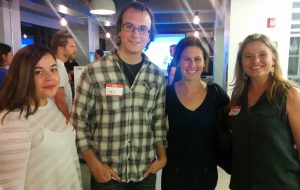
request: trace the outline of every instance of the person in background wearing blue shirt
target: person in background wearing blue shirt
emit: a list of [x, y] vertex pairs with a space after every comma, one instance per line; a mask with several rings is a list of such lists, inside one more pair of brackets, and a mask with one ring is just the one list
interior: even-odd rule
[[13, 56], [12, 50], [10, 46], [6, 44], [0, 43], [0, 87], [1, 87], [4, 80], [7, 74], [8, 70], [8, 68], [12, 60]]
[[170, 51], [170, 55], [172, 58], [171, 62], [169, 64], [167, 69], [168, 75], [168, 84], [171, 84], [174, 78], [174, 77], [176, 70], [177, 65], [175, 63], [173, 59], [176, 48], [176, 44], [172, 44], [169, 48], [171, 49], [169, 49]]
[[96, 49], [98, 50], [95, 50], [95, 61], [99, 61], [101, 57], [105, 56], [104, 55], [104, 51], [100, 49]]

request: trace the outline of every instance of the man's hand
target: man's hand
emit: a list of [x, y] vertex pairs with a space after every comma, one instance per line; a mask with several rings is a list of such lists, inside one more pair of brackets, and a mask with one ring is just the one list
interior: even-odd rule
[[150, 165], [144, 173], [144, 177], [146, 178], [150, 173], [154, 174], [156, 173], [166, 165], [167, 161], [168, 160], [164, 159], [158, 160], [160, 159], [156, 160], [150, 164]]
[[116, 180], [121, 180], [117, 173], [108, 166], [104, 164], [103, 164], [98, 161], [98, 162], [95, 163], [90, 167], [91, 173], [97, 182], [104, 183], [110, 181], [112, 178]]
[[82, 154], [87, 163], [87, 165], [91, 173], [97, 182], [104, 183], [110, 181], [113, 177], [113, 179], [118, 181], [121, 180], [121, 179], [115, 171], [111, 169], [108, 165], [104, 164], [101, 163], [97, 158], [94, 152], [90, 149], [87, 150], [82, 153]]
[[165, 146], [163, 145], [158, 145], [156, 149], [157, 158], [159, 158], [150, 164], [150, 165], [144, 173], [144, 177], [146, 178], [149, 174], [150, 173], [154, 174], [156, 173], [165, 166], [167, 162], [166, 151]]

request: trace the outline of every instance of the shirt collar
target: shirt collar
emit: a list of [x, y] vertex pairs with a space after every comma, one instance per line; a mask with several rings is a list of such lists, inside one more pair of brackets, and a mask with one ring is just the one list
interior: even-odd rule
[[[111, 51], [110, 54], [111, 55], [114, 62], [117, 61], [115, 62], [120, 62], [122, 61], [117, 54], [117, 51], [119, 50], [115, 49]], [[151, 65], [152, 63], [145, 53], [142, 52], [143, 62], [144, 60], [143, 64], [146, 64]]]

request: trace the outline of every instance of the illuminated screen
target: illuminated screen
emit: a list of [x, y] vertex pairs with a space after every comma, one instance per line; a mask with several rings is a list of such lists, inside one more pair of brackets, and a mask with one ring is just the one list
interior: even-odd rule
[[170, 45], [175, 44], [177, 44], [180, 40], [184, 38], [186, 36], [183, 34], [159, 34], [161, 35], [156, 35], [155, 40], [150, 44], [149, 48], [145, 53], [149, 58], [151, 61], [157, 65], [164, 71], [166, 77], [167, 73], [167, 69], [168, 65], [171, 61], [172, 57], [170, 56], [169, 49]]
[[34, 40], [31, 36], [31, 38], [22, 38], [22, 42], [21, 46], [24, 47], [28, 45], [34, 44]]
[[89, 63], [93, 63], [95, 60], [95, 52], [89, 52], [88, 57], [89, 55]]

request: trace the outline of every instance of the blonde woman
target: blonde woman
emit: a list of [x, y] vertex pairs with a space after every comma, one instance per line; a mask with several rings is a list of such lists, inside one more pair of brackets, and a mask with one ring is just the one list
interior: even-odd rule
[[287, 80], [283, 79], [280, 66], [278, 53], [276, 47], [270, 38], [262, 34], [253, 34], [248, 36], [242, 43], [238, 52], [235, 70], [235, 79], [231, 102], [230, 112], [231, 124], [233, 135], [233, 149], [232, 174], [230, 186], [232, 190], [264, 190], [268, 189], [277, 190], [300, 190], [300, 163], [299, 159], [300, 147], [300, 91], [295, 84]]

